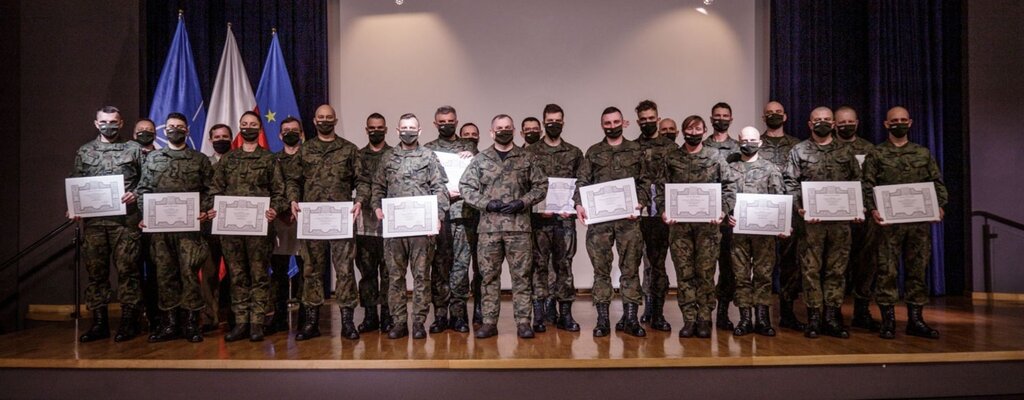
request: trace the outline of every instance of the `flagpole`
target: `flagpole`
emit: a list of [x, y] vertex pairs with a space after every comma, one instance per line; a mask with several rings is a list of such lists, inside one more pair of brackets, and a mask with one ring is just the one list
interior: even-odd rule
[[179, 9], [178, 12], [178, 16], [179, 20], [182, 19], [183, 15], [183, 9]]

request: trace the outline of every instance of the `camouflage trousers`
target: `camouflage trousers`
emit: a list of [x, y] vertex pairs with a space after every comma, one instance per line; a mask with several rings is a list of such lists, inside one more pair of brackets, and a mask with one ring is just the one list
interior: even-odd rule
[[873, 293], [873, 286], [878, 268], [877, 260], [878, 248], [878, 232], [879, 226], [870, 219], [864, 223], [851, 225], [851, 239], [852, 237], [850, 256], [847, 271], [849, 285], [855, 298], [865, 300], [871, 300]]
[[841, 221], [837, 222], [821, 222], [813, 224], [805, 224], [803, 235], [798, 242], [798, 250], [803, 278], [804, 301], [808, 308], [820, 308], [824, 306], [841, 307], [845, 293], [845, 280], [844, 275], [849, 256], [850, 240], [850, 222]]
[[733, 235], [732, 228], [726, 223], [720, 224], [721, 238], [719, 246], [718, 271], [718, 280], [715, 289], [716, 298], [726, 302], [726, 304], [719, 304], [720, 307], [727, 307], [729, 301], [733, 301], [737, 287], [737, 283], [732, 264], [732, 257]]
[[198, 274], [200, 269], [209, 257], [209, 250], [208, 245], [201, 234], [197, 232], [182, 232], [178, 233], [155, 233], [150, 236], [152, 257], [157, 265], [157, 274], [159, 289], [159, 308], [164, 311], [180, 308], [191, 311], [195, 311], [203, 309], [205, 305], [201, 297]]
[[614, 244], [618, 255], [620, 274], [620, 291], [624, 303], [642, 304], [642, 290], [639, 277], [639, 268], [642, 256], [643, 240], [638, 221], [625, 219], [589, 225], [587, 229], [586, 240], [587, 251], [594, 269], [593, 300], [595, 304], [610, 304], [613, 294], [613, 288], [611, 282], [611, 272], [613, 256], [611, 250]]
[[694, 321], [698, 316], [705, 320], [710, 320], [711, 313], [716, 307], [716, 301], [714, 297], [714, 272], [719, 253], [720, 229], [718, 225], [699, 223], [677, 223], [669, 226], [670, 252], [677, 276], [677, 300], [685, 321]]
[[800, 218], [796, 218], [793, 222], [794, 233], [786, 238], [778, 238], [776, 248], [776, 263], [778, 267], [779, 279], [780, 286], [779, 295], [780, 301], [795, 301], [799, 296], [802, 290], [802, 276], [797, 254], [797, 242], [796, 238], [802, 234], [803, 230], [803, 225]]
[[669, 239], [669, 227], [660, 217], [642, 217], [640, 223], [645, 249], [643, 260], [643, 294], [663, 300], [667, 293], [670, 285], [667, 273], [666, 260], [668, 255]]
[[221, 243], [225, 263], [231, 275], [230, 287], [231, 307], [236, 323], [263, 323], [263, 317], [268, 313], [270, 297], [270, 259], [273, 248], [274, 234], [271, 230], [268, 236], [221, 236]]
[[776, 238], [772, 236], [737, 234], [732, 237], [732, 242], [730, 258], [736, 287], [734, 301], [737, 307], [748, 308], [757, 305], [770, 305], [772, 292], [772, 269], [775, 262], [775, 255]]
[[[230, 301], [230, 271], [225, 265], [225, 275], [222, 280], [219, 274], [222, 259], [221, 236], [208, 234], [203, 235], [209, 250], [207, 259], [201, 264], [200, 285], [200, 293], [206, 306], [203, 310], [203, 315], [209, 323], [216, 325], [229, 315]], [[204, 227], [204, 232], [209, 232], [209, 227]]]
[[469, 273], [477, 258], [478, 242], [477, 225], [478, 221], [474, 219], [454, 219], [451, 224], [451, 230], [453, 242], [453, 262], [449, 278], [449, 285], [450, 291], [449, 306], [454, 310], [463, 310], [470, 295], [470, 282]]
[[140, 271], [138, 262], [140, 250], [141, 232], [137, 227], [125, 225], [91, 226], [86, 223], [82, 235], [82, 261], [89, 276], [85, 294], [85, 301], [89, 310], [100, 308], [111, 302], [114, 294], [110, 284], [110, 266], [112, 262], [117, 272], [118, 289], [117, 294], [118, 301], [123, 304], [136, 305], [141, 303]]
[[335, 296], [338, 305], [343, 308], [355, 308], [358, 304], [358, 295], [353, 264], [355, 249], [354, 239], [341, 239], [339, 240], [303, 240], [303, 245], [300, 251], [305, 262], [302, 275], [303, 287], [301, 297], [302, 304], [308, 306], [316, 306], [324, 304], [324, 273], [329, 265], [333, 265], [336, 276]]
[[517, 324], [530, 323], [532, 308], [531, 304], [532, 290], [532, 240], [530, 232], [498, 232], [494, 233], [481, 233], [479, 238], [478, 253], [478, 258], [482, 275], [482, 304], [483, 324], [496, 324], [499, 316], [501, 287], [500, 282], [501, 268], [503, 261], [507, 261], [512, 282], [514, 318]]
[[532, 261], [532, 287], [534, 300], [545, 300], [551, 296], [559, 302], [575, 301], [575, 290], [572, 263], [577, 247], [575, 222], [571, 220], [559, 220], [553, 222], [535, 223], [533, 234], [534, 243]]
[[435, 236], [414, 236], [416, 237], [392, 238], [384, 239], [385, 260], [389, 274], [388, 303], [395, 324], [405, 324], [408, 320], [407, 306], [408, 298], [406, 280], [407, 269], [411, 269], [414, 281], [413, 290], [413, 322], [420, 324], [425, 322], [431, 302], [431, 267], [435, 249]]
[[380, 305], [387, 307], [387, 293], [389, 281], [388, 271], [384, 263], [384, 238], [377, 236], [369, 236], [357, 235], [356, 240], [356, 266], [360, 274], [360, 278], [358, 283], [359, 297], [362, 306], [368, 308]]
[[436, 248], [431, 266], [431, 297], [435, 312], [435, 317], [440, 316], [447, 316], [447, 311], [451, 295], [451, 283], [450, 283], [454, 249], [453, 226], [452, 221], [446, 215], [441, 224], [438, 235], [435, 236], [436, 240]]
[[932, 252], [931, 227], [930, 223], [910, 223], [885, 226], [879, 226], [878, 253], [878, 270], [876, 292], [876, 302], [881, 305], [895, 305], [899, 299], [898, 275], [899, 263], [902, 254], [904, 273], [904, 300], [907, 304], [918, 305], [925, 305], [929, 302], [926, 274]]

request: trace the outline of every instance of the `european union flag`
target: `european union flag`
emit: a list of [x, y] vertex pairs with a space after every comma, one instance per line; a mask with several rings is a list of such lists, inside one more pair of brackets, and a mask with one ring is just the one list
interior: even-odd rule
[[280, 152], [284, 146], [279, 136], [282, 121], [289, 116], [299, 117], [299, 112], [287, 69], [277, 36], [275, 31], [270, 48], [262, 73], [256, 96], [257, 107], [263, 120], [263, 129], [269, 148], [273, 152]]
[[173, 112], [180, 112], [190, 118], [189, 124], [190, 130], [188, 141], [191, 148], [198, 150], [203, 138], [206, 116], [201, 90], [187, 33], [182, 19], [179, 17], [176, 31], [159, 79], [150, 108], [149, 117], [155, 122], [157, 130], [155, 143], [158, 148], [166, 145], [167, 141], [164, 130], [164, 126], [167, 115]]

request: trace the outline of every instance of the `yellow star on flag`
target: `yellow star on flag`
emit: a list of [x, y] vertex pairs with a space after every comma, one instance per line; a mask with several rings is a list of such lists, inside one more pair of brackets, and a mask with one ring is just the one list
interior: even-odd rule
[[276, 113], [268, 109], [268, 113], [265, 116], [266, 119], [269, 124], [269, 122], [273, 122], [275, 121]]

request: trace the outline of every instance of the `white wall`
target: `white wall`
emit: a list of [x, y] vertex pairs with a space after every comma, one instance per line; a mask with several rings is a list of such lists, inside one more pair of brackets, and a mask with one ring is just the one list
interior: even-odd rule
[[[603, 137], [599, 122], [601, 111], [610, 104], [621, 108], [629, 119], [635, 119], [634, 106], [644, 98], [657, 101], [662, 116], [680, 120], [693, 113], [708, 118], [712, 104], [722, 100], [731, 104], [735, 116], [733, 134], [746, 124], [760, 126], [761, 107], [767, 100], [768, 54], [767, 1], [717, 1], [704, 16], [693, 9], [702, 2], [694, 0], [635, 1], [527, 0], [504, 2], [469, 0], [408, 0], [400, 7], [392, 1], [336, 0], [329, 1], [330, 99], [340, 113], [342, 135], [362, 147], [366, 142], [363, 125], [368, 114], [379, 111], [389, 119], [388, 142], [397, 143], [396, 118], [404, 112], [414, 112], [425, 122], [422, 143], [438, 136], [430, 122], [437, 106], [448, 104], [457, 108], [460, 122], [476, 122], [485, 132], [493, 115], [506, 112], [518, 121], [528, 116], [539, 117], [545, 103], [558, 103], [566, 110], [564, 138], [584, 151]], [[574, 266], [577, 288], [591, 288], [592, 272], [583, 241], [585, 229], [581, 226]], [[626, 137], [635, 138], [639, 131], [634, 121], [627, 130]], [[481, 148], [492, 143], [485, 133]], [[504, 273], [503, 287], [509, 287], [508, 273]]]

